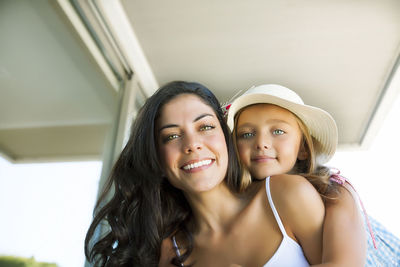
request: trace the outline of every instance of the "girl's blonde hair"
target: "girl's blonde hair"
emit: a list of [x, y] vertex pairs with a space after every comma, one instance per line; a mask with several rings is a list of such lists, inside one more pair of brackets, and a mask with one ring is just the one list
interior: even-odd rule
[[[339, 184], [330, 181], [331, 172], [330, 168], [318, 163], [318, 160], [321, 149], [320, 148], [321, 146], [318, 140], [313, 137], [307, 127], [300, 118], [291, 112], [295, 117], [300, 129], [302, 136], [301, 146], [307, 154], [306, 160], [297, 160], [293, 168], [293, 172], [306, 178], [314, 187], [317, 190], [324, 200], [333, 200], [337, 198], [339, 193]], [[234, 127], [232, 134], [235, 150], [238, 156], [238, 158], [242, 167], [242, 178], [240, 186], [241, 191], [245, 190], [250, 184], [253, 181], [250, 173], [241, 161], [237, 147], [237, 141], [236, 128], [239, 117], [241, 113], [247, 106], [236, 112], [234, 119]]]

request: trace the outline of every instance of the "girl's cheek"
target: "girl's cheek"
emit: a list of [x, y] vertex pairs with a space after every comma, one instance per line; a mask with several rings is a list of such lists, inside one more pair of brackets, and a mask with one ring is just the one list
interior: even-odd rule
[[238, 151], [239, 157], [241, 161], [241, 162], [247, 166], [250, 161], [250, 153], [247, 148], [248, 147], [238, 146]]
[[246, 151], [250, 151], [250, 146], [248, 144], [242, 143], [238, 143], [238, 150], [239, 154], [242, 154], [248, 152]]

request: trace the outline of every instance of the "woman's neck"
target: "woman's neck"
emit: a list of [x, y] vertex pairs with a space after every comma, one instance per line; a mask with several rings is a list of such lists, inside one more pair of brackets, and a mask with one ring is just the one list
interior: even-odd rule
[[195, 227], [194, 231], [198, 233], [205, 233], [205, 232], [217, 234], [222, 233], [229, 230], [236, 219], [251, 199], [250, 195], [254, 194], [250, 192], [255, 190], [249, 190], [244, 194], [239, 195], [231, 192], [228, 188], [225, 183], [222, 183], [212, 190], [194, 195], [185, 194], [192, 209], [194, 216]]

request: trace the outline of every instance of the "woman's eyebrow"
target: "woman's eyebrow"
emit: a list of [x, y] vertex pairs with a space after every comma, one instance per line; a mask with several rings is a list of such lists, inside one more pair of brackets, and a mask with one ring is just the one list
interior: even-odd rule
[[159, 132], [160, 132], [164, 129], [169, 128], [175, 128], [179, 126], [176, 124], [168, 124], [166, 125], [165, 125], [159, 128], [158, 131]]
[[213, 117], [213, 115], [208, 113], [203, 113], [205, 114], [202, 114], [194, 119], [193, 122], [195, 122], [205, 117], [209, 116]]

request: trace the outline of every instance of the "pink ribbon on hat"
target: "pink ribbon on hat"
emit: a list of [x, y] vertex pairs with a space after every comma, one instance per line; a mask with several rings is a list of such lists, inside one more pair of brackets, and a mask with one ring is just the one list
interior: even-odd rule
[[375, 236], [372, 229], [368, 215], [361, 199], [358, 193], [352, 184], [344, 177], [340, 175], [340, 171], [336, 169], [333, 169], [337, 172], [332, 173], [330, 176], [330, 181], [336, 182], [337, 183], [343, 186], [345, 183], [349, 184], [354, 191], [357, 195], [358, 198], [364, 214], [366, 219], [367, 224], [372, 240], [373, 244], [375, 249], [377, 249], [376, 241]]
[[224, 106], [222, 106], [223, 114], [224, 116], [227, 115], [228, 111], [232, 104], [228, 104]]

